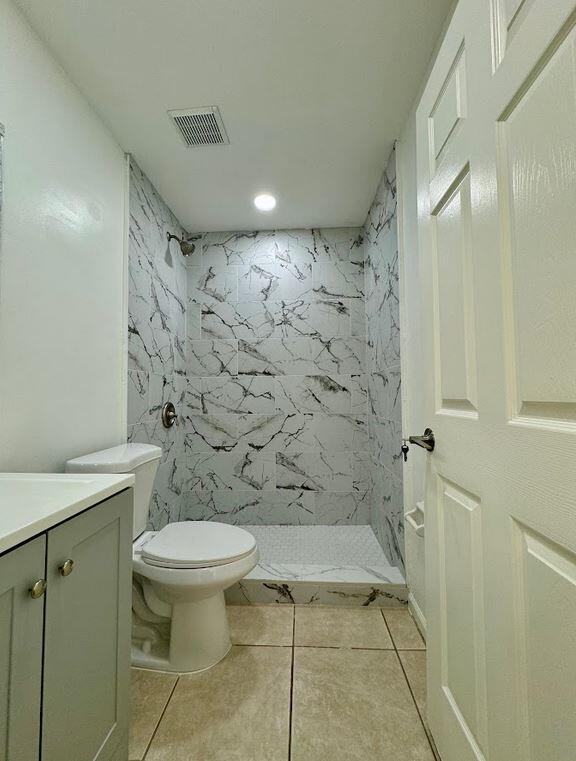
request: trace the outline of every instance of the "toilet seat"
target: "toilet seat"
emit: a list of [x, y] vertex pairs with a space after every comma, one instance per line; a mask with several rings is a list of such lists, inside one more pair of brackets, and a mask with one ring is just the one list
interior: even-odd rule
[[152, 537], [141, 549], [142, 560], [147, 564], [164, 568], [182, 569], [209, 568], [228, 564], [246, 557], [255, 551], [256, 545], [254, 537], [247, 531], [236, 526], [221, 523], [201, 521], [171, 522]]

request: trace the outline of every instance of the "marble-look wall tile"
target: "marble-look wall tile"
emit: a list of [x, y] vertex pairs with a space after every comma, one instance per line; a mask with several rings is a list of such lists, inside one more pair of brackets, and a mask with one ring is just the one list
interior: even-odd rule
[[272, 414], [276, 411], [274, 384], [273, 378], [258, 376], [245, 376], [227, 377], [223, 376], [214, 378], [203, 378], [201, 385], [200, 395], [198, 399], [197, 385], [192, 385], [189, 392], [190, 397], [190, 405], [195, 402], [197, 410], [208, 413], [228, 412], [239, 413]]
[[368, 376], [369, 409], [371, 414], [381, 418], [385, 418], [401, 422], [401, 371], [399, 366], [384, 369], [378, 372], [372, 372]]
[[128, 425], [133, 425], [139, 423], [148, 418], [149, 412], [149, 373], [144, 371], [134, 370], [128, 370], [128, 392], [127, 419]]
[[202, 338], [240, 339], [247, 341], [256, 341], [273, 336], [276, 328], [276, 313], [277, 305], [273, 303], [248, 302], [242, 303], [215, 302], [202, 308]]
[[249, 266], [238, 267], [238, 301], [276, 301], [302, 299], [310, 301], [313, 297], [313, 287], [312, 266], [308, 264], [299, 264], [277, 260], [271, 264], [264, 264], [256, 263]]
[[370, 452], [372, 456], [379, 466], [383, 466], [399, 480], [402, 480], [403, 458], [401, 453], [402, 437], [402, 430], [401, 423], [397, 421], [389, 420], [370, 415], [369, 420]]
[[[400, 360], [399, 304], [398, 287], [398, 262], [396, 253], [393, 259], [379, 275], [375, 286], [376, 290], [375, 294], [367, 296], [366, 303], [368, 315], [378, 314], [379, 320], [368, 320], [367, 329], [368, 354], [370, 361], [370, 369], [374, 372], [386, 367], [399, 364]], [[373, 275], [373, 269], [369, 268], [368, 272]]]
[[194, 340], [188, 341], [188, 372], [190, 376], [201, 377], [213, 377], [221, 375], [237, 376], [238, 372], [238, 342], [234, 340]]
[[254, 232], [254, 259], [255, 263], [263, 263], [270, 264], [276, 262], [277, 256], [282, 255], [288, 245], [287, 242], [291, 237], [292, 231], [282, 231], [267, 230]]
[[[129, 341], [129, 439], [157, 443], [164, 448], [151, 509], [151, 524], [155, 529], [174, 519], [221, 520], [234, 523], [303, 524], [372, 523], [381, 541], [393, 557], [401, 559], [400, 469], [395, 447], [400, 431], [398, 283], [395, 180], [392, 160], [386, 172], [364, 228], [353, 228], [206, 233], [194, 236], [195, 253], [185, 261], [175, 245], [167, 246], [166, 231], [187, 235], [135, 164], [131, 192]], [[178, 425], [167, 431], [158, 423], [161, 406], [170, 399], [179, 411]]]
[[[195, 316], [192, 323], [194, 331], [187, 344], [188, 379], [185, 409], [185, 447], [188, 472], [180, 513], [186, 519], [216, 519], [239, 523], [368, 523], [368, 394], [364, 305], [364, 250], [362, 232], [355, 227], [331, 230], [297, 230], [244, 233], [210, 233], [203, 235], [201, 262], [189, 262], [188, 306], [201, 306], [200, 337]], [[288, 479], [282, 457], [317, 465], [318, 473], [308, 473], [302, 489]], [[319, 501], [319, 512], [315, 512], [315, 497], [328, 489], [337, 507], [329, 511], [329, 501]], [[237, 370], [228, 360], [231, 342], [238, 342]], [[210, 275], [209, 287], [200, 281]], [[276, 482], [284, 477], [285, 485]]]
[[280, 302], [276, 305], [275, 314], [275, 329], [274, 334], [278, 337], [288, 338], [303, 337], [310, 337], [318, 335], [318, 329], [316, 325], [315, 313], [314, 308], [315, 304], [307, 301], [299, 300], [294, 301]]
[[247, 446], [252, 450], [263, 452], [286, 452], [311, 450], [316, 446], [315, 434], [315, 417], [310, 414], [293, 414], [262, 415], [246, 414], [238, 417], [238, 433], [240, 443]]
[[310, 525], [316, 523], [314, 511], [314, 494], [310, 492], [296, 491], [287, 492], [279, 491], [259, 491], [225, 490], [219, 489], [208, 491], [193, 491], [184, 493], [181, 504], [180, 520], [212, 520], [237, 525], [261, 524], [266, 525]]
[[128, 362], [128, 441], [154, 444], [162, 447], [163, 452], [155, 480], [151, 503], [149, 525], [153, 528], [160, 528], [168, 522], [177, 519], [183, 482], [183, 426], [179, 424], [168, 430], [160, 424], [160, 411], [163, 403], [170, 400], [182, 410], [186, 383], [185, 343], [187, 330], [193, 332], [194, 314], [187, 310], [187, 274], [185, 262], [177, 246], [167, 244], [168, 231], [183, 237], [186, 233], [139, 167], [131, 160], [130, 173], [129, 271]]
[[[186, 377], [185, 391], [184, 396], [184, 418], [186, 419], [195, 413], [207, 412], [203, 403], [203, 396], [202, 387], [203, 379], [196, 377]], [[226, 410], [219, 409], [211, 411], [216, 412], [226, 412]]]
[[187, 454], [188, 470], [184, 485], [184, 490], [211, 490], [215, 489], [254, 490], [274, 490], [276, 485], [276, 471], [274, 454], [266, 454], [255, 452], [247, 447], [234, 447], [230, 452], [222, 451], [217, 451]]
[[165, 429], [159, 421], [153, 420], [128, 427], [127, 438], [128, 442], [149, 443], [162, 447], [162, 454], [155, 480], [150, 509], [149, 524], [153, 528], [161, 527], [172, 520], [179, 509], [179, 503], [183, 481], [182, 462], [182, 430], [179, 426], [175, 426], [171, 429]]
[[155, 423], [160, 421], [162, 406], [171, 400], [179, 411], [184, 403], [185, 396], [186, 382], [185, 376], [178, 372], [176, 372], [171, 375], [158, 375], [152, 372], [149, 376], [149, 392], [148, 409], [149, 415]]
[[238, 416], [230, 413], [223, 414], [190, 414], [187, 420], [185, 443], [187, 453], [196, 454], [202, 452], [225, 452], [232, 451], [238, 443], [239, 438], [238, 429]]
[[378, 243], [381, 237], [390, 232], [394, 233], [397, 220], [396, 177], [396, 158], [394, 149], [389, 159], [366, 220], [363, 231], [364, 238], [371, 243]]
[[311, 264], [296, 262], [290, 260], [277, 257], [277, 269], [280, 279], [279, 295], [281, 300], [286, 300], [302, 299], [309, 300], [313, 298], [313, 269]]
[[328, 339], [320, 338], [316, 339], [313, 346], [313, 360], [318, 372], [330, 374], [344, 374], [359, 375], [365, 371], [365, 344], [363, 339], [351, 337], [346, 339], [340, 338], [332, 338]]
[[240, 339], [250, 343], [269, 338], [304, 338], [321, 337], [326, 339], [357, 337], [365, 339], [364, 303], [355, 299], [319, 299], [312, 301], [297, 299], [288, 301], [252, 301], [235, 303], [225, 302], [214, 302], [203, 307], [201, 317], [201, 336], [198, 332], [198, 327], [195, 314], [190, 322], [193, 335], [187, 333], [190, 338], [208, 338]]
[[364, 299], [364, 263], [337, 262], [337, 263], [322, 263], [314, 266], [314, 279], [313, 284], [315, 296], [325, 299]]
[[187, 269], [188, 303], [201, 305], [224, 302], [236, 302], [238, 297], [238, 268], [219, 265], [189, 265]]
[[259, 243], [260, 250], [273, 251], [275, 258], [295, 263], [306, 264], [334, 262], [357, 262], [363, 260], [362, 232], [357, 228], [330, 228], [328, 229], [300, 229], [277, 231], [266, 234]]
[[254, 259], [254, 246], [256, 234], [252, 232], [215, 232], [204, 234], [203, 239], [202, 261], [203, 265], [232, 265], [251, 264]]
[[238, 370], [239, 374], [258, 375], [290, 375], [339, 374], [358, 374], [364, 372], [365, 360], [365, 345], [363, 339], [353, 338], [319, 338], [308, 338], [265, 339], [259, 342], [239, 341]]
[[371, 491], [369, 487], [364, 491], [357, 491], [345, 493], [319, 492], [315, 493], [315, 507], [314, 511], [315, 523], [325, 525], [366, 525], [370, 523], [370, 511]]
[[128, 344], [129, 358], [128, 365], [130, 369], [146, 372], [155, 372], [159, 374], [163, 372], [172, 372], [174, 368], [174, 342], [168, 331], [158, 330], [153, 327], [153, 318], [151, 314], [144, 315], [131, 312], [128, 319]]
[[299, 453], [276, 453], [276, 476], [278, 489], [291, 489], [311, 491], [351, 492], [356, 491], [365, 492], [368, 488], [368, 458], [367, 453], [349, 452], [333, 452], [329, 451], [315, 452], [306, 451]]
[[367, 328], [366, 311], [365, 301], [354, 299], [356, 300], [350, 300], [350, 323], [351, 321], [350, 332], [351, 336], [359, 337], [366, 341]]
[[[288, 582], [281, 576], [277, 583], [271, 583], [268, 577], [266, 580], [248, 577], [229, 588], [226, 592], [226, 602], [231, 605], [272, 604], [339, 606], [345, 607], [406, 608], [408, 593], [405, 584], [391, 584], [389, 580], [378, 583], [345, 583], [317, 581], [307, 582], [301, 579]], [[266, 567], [266, 576], [270, 576], [270, 567]]]
[[362, 375], [313, 375], [309, 376], [276, 376], [275, 381], [275, 389], [276, 407], [278, 411], [287, 412], [336, 413], [348, 413], [361, 414], [367, 412], [367, 398], [366, 377]]
[[238, 296], [240, 301], [276, 301], [280, 299], [280, 274], [275, 263], [270, 264], [254, 264], [238, 268]]
[[386, 472], [378, 463], [374, 463], [373, 471], [373, 479], [374, 483], [371, 504], [371, 523], [378, 538], [390, 562], [403, 570], [404, 564], [404, 517], [402, 489], [402, 483]]
[[331, 228], [327, 229], [313, 230], [314, 241], [315, 261], [321, 262], [326, 261], [334, 262], [339, 261], [362, 262], [364, 258], [363, 233], [356, 228]]
[[368, 451], [369, 437], [367, 415], [335, 414], [329, 415], [323, 414], [313, 415], [314, 424], [313, 429], [313, 436], [316, 447], [324, 450], [335, 451]]
[[[202, 307], [198, 304], [187, 304], [186, 319], [186, 338], [194, 340], [198, 340], [202, 338]], [[206, 338], [217, 337], [228, 338], [228, 337], [232, 338], [235, 336], [217, 336], [207, 335]]]
[[366, 368], [368, 383], [368, 415], [371, 498], [371, 523], [390, 561], [403, 568], [403, 510], [401, 445], [402, 441], [401, 404], [398, 247], [396, 197], [395, 152], [391, 156], [364, 226], [363, 234], [365, 253]]
[[[354, 335], [352, 314], [356, 304], [356, 300], [350, 299], [331, 300], [322, 299], [311, 301], [298, 300], [281, 302], [276, 309], [276, 323], [275, 336], [287, 338], [306, 337], [321, 337], [325, 338], [342, 337], [349, 337]], [[359, 302], [364, 310], [363, 302]]]
[[289, 414], [279, 414], [269, 415], [228, 413], [220, 414], [199, 414], [191, 413], [188, 419], [186, 442], [187, 451], [195, 453], [208, 451], [221, 452], [233, 452], [236, 448], [264, 453], [281, 451], [286, 452], [318, 449], [318, 442], [315, 436], [315, 421], [313, 415]]

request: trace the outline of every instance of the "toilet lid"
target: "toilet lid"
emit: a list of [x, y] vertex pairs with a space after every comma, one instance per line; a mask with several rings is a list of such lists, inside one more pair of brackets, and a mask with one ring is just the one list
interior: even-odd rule
[[220, 523], [199, 521], [171, 522], [155, 535], [142, 549], [142, 556], [146, 563], [166, 567], [197, 568], [222, 565], [244, 557], [252, 552], [256, 546], [255, 538], [247, 531], [236, 526]]

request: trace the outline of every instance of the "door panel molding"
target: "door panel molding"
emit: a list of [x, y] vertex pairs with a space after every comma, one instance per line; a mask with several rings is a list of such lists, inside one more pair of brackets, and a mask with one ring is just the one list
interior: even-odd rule
[[487, 737], [486, 659], [484, 636], [485, 621], [484, 615], [482, 528], [482, 506], [480, 498], [454, 482], [438, 474], [438, 543], [441, 583], [440, 603], [441, 613], [441, 685], [464, 734], [467, 738], [479, 759], [484, 759]]
[[492, 34], [492, 45], [493, 67], [495, 71], [504, 59], [509, 45], [518, 32], [533, 0], [491, 0]]
[[466, 74], [465, 45], [462, 43], [429, 116], [429, 155], [431, 178], [435, 174], [437, 166], [442, 162], [442, 157], [454, 132], [467, 115]]
[[474, 300], [474, 283], [471, 232], [470, 167], [466, 164], [431, 215], [433, 223], [431, 252], [433, 273], [434, 335], [434, 368], [436, 409], [439, 413], [478, 419], [478, 409]]
[[573, 718], [573, 709], [576, 702], [576, 663], [574, 659], [574, 648], [576, 644], [576, 554], [514, 518], [512, 524], [512, 538], [514, 550], [514, 605], [516, 640], [516, 669], [519, 701], [517, 706], [523, 757], [528, 761], [539, 761], [544, 758], [569, 758], [576, 744], [576, 728]]
[[[504, 314], [504, 340], [507, 376], [507, 404], [509, 421], [516, 424], [576, 431], [576, 339], [568, 346], [561, 326], [576, 321], [576, 303], [572, 295], [576, 287], [576, 259], [573, 253], [573, 243], [576, 238], [576, 219], [572, 211], [576, 205], [576, 144], [572, 136], [576, 133], [576, 84], [570, 72], [575, 64], [576, 32], [574, 15], [545, 52], [498, 121], [497, 162], [499, 186], [502, 262], [502, 295]], [[545, 223], [559, 212], [567, 221], [555, 231]]]

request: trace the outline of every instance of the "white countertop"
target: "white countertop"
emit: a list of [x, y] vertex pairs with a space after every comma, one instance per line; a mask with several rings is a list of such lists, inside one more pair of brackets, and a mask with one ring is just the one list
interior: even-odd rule
[[109, 497], [125, 489], [134, 485], [134, 476], [129, 474], [116, 475], [98, 474], [64, 474], [0, 473], [0, 554]]

